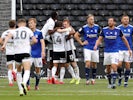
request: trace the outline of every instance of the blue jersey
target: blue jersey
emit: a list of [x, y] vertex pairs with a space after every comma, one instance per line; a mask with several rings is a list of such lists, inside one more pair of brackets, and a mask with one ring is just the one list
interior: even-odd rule
[[116, 27], [112, 30], [108, 28], [110, 27], [107, 27], [103, 28], [103, 29], [100, 35], [101, 36], [104, 38], [105, 48], [104, 47], [104, 52], [118, 52], [119, 50], [119, 38], [123, 36], [123, 34], [121, 30], [118, 28]]
[[[132, 38], [133, 30], [133, 26], [132, 25], [128, 25], [127, 27], [122, 26], [124, 25], [120, 25], [117, 27], [121, 29], [120, 30], [124, 33], [123, 34], [126, 38], [128, 42], [131, 49], [132, 49]], [[128, 50], [128, 49], [125, 44], [120, 37], [119, 44], [119, 50]]]
[[35, 38], [36, 36], [37, 42], [37, 43], [31, 46], [31, 55], [33, 58], [37, 58], [41, 57], [41, 50], [42, 52], [41, 44], [40, 40], [43, 39], [42, 32], [40, 30], [36, 29], [34, 33]]
[[88, 45], [84, 45], [84, 48], [88, 49], [93, 50], [94, 47], [97, 39], [98, 39], [98, 35], [100, 32], [100, 27], [96, 24], [95, 23], [93, 27], [89, 27], [88, 25], [84, 25], [81, 29], [80, 28], [78, 32], [81, 34], [83, 34], [84, 40], [84, 41], [87, 40], [88, 41]]

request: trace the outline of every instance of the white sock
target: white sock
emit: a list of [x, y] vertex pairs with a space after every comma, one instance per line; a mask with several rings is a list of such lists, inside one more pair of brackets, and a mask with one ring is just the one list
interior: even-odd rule
[[50, 79], [52, 77], [52, 73], [50, 69], [48, 67], [47, 72], [47, 79]]
[[75, 66], [74, 71], [77, 79], [80, 78], [79, 73], [79, 67], [77, 66]]
[[57, 67], [54, 66], [52, 69], [52, 77], [55, 77], [56, 71], [57, 71]]
[[71, 65], [68, 66], [70, 67], [67, 67], [69, 73], [71, 74], [72, 78], [76, 78], [75, 75], [74, 71]]
[[29, 70], [25, 70], [24, 72], [23, 79], [23, 83], [26, 84], [27, 84], [27, 82], [29, 79], [30, 75], [30, 71]]
[[22, 72], [17, 72], [17, 82], [19, 90], [23, 90], [22, 85], [21, 87], [22, 79]]
[[8, 72], [8, 77], [9, 83], [14, 83], [12, 81], [13, 79], [12, 72], [13, 71], [9, 69]]
[[60, 72], [60, 82], [63, 82], [64, 77], [65, 73], [65, 67], [61, 67]]

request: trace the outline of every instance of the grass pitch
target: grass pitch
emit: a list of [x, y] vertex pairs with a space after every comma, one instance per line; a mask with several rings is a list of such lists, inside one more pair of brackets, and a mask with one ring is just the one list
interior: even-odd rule
[[116, 89], [108, 89], [107, 86], [107, 80], [103, 79], [99, 80], [96, 80], [96, 84], [94, 85], [85, 85], [85, 81], [86, 80], [82, 79], [80, 84], [78, 85], [73, 84], [69, 84], [70, 79], [65, 79], [65, 84], [61, 85], [50, 85], [46, 83], [46, 80], [42, 79], [41, 79], [39, 87], [40, 89], [37, 91], [34, 90], [34, 79], [31, 79], [31, 89], [28, 93], [28, 95], [23, 95], [25, 96], [21, 97], [20, 98], [18, 88], [16, 82], [15, 82], [13, 87], [9, 87], [8, 84], [8, 80], [6, 79], [0, 78], [0, 100], [87, 100], [85, 99], [90, 100], [132, 100], [133, 98], [133, 81], [131, 78], [129, 81], [129, 85], [127, 88], [123, 87], [123, 83], [119, 88], [118, 85]]

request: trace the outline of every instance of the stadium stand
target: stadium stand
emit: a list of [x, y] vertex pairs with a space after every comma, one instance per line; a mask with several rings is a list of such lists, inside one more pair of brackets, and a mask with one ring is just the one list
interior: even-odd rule
[[[11, 18], [11, 0], [0, 0], [0, 37], [2, 33], [2, 32], [6, 30], [7, 30], [8, 26], [8, 22]], [[0, 76], [6, 76], [7, 74], [6, 60], [5, 53], [0, 51]]]

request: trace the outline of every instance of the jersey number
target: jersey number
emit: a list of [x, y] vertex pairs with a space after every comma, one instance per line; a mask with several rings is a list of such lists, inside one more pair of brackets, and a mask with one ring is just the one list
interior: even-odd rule
[[55, 45], [57, 43], [61, 44], [62, 40], [61, 42], [61, 39], [59, 35], [54, 41]]
[[26, 37], [27, 32], [25, 31], [21, 31], [20, 35], [18, 30], [17, 32], [16, 30], [16, 38], [14, 39], [25, 39]]

